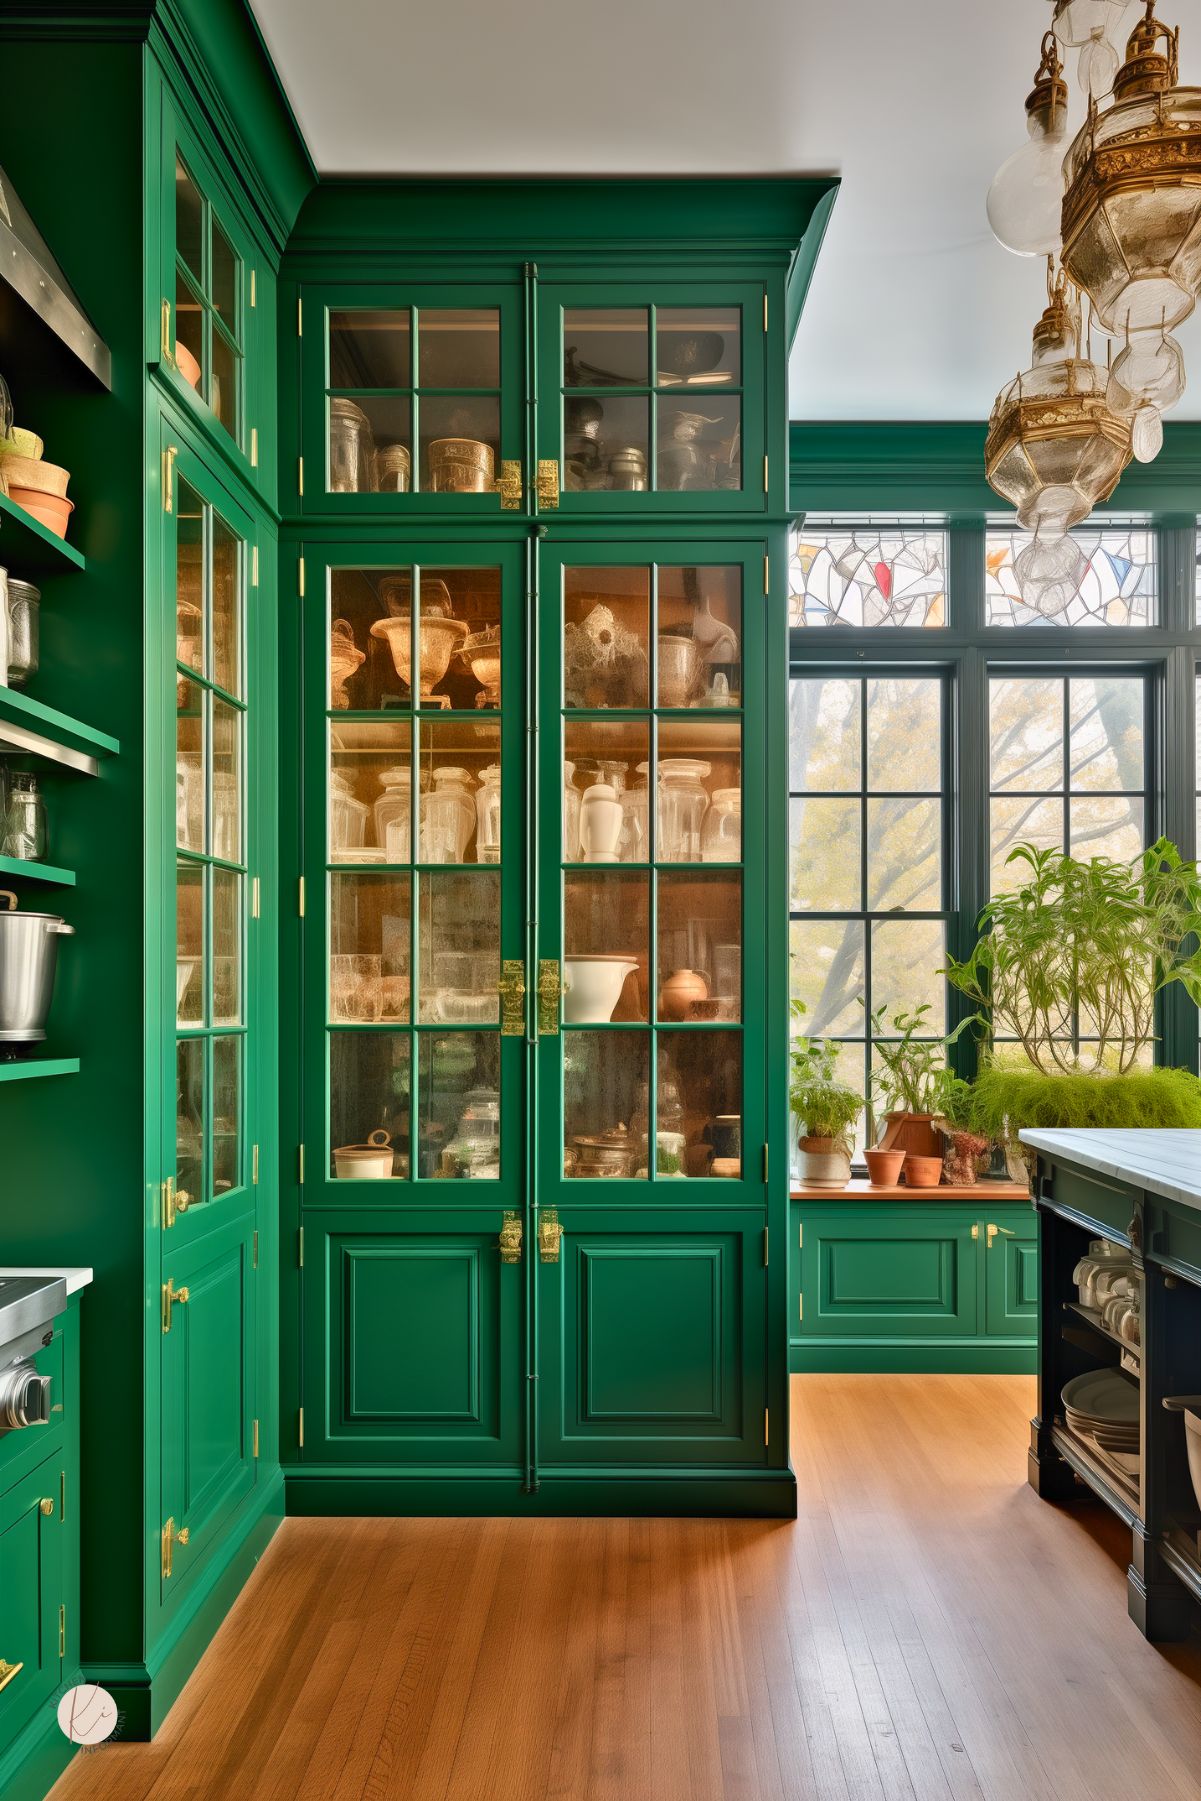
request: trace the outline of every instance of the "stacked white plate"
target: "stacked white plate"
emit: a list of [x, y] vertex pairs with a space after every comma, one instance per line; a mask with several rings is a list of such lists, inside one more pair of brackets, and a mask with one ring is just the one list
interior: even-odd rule
[[1097, 1451], [1105, 1460], [1126, 1476], [1137, 1476], [1140, 1467], [1139, 1388], [1137, 1383], [1119, 1371], [1105, 1369], [1088, 1372], [1069, 1381], [1062, 1391], [1065, 1420], [1070, 1430]]

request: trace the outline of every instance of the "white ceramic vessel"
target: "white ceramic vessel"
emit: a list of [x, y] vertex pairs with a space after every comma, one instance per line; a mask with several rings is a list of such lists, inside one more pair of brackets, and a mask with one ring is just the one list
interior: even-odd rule
[[567, 1024], [608, 1023], [612, 1019], [626, 979], [639, 966], [635, 959], [618, 954], [568, 957], [563, 959], [563, 1017]]
[[613, 863], [619, 860], [618, 848], [623, 824], [623, 809], [616, 788], [605, 782], [595, 782], [582, 796], [580, 812], [580, 836], [581, 860], [586, 863]]

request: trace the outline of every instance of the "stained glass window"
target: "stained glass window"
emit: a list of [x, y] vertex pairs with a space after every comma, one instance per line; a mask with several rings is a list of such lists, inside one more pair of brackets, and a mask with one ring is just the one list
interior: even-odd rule
[[946, 625], [947, 533], [921, 525], [853, 526], [807, 522], [793, 532], [790, 550], [789, 617], [792, 626], [937, 627]]
[[1037, 607], [1023, 594], [1015, 567], [1016, 558], [1032, 541], [1029, 534], [1007, 529], [989, 531], [986, 540], [986, 623], [990, 626], [1036, 626], [1141, 627], [1157, 622], [1156, 534], [1145, 527], [1084, 526], [1070, 535], [1079, 548], [1078, 580], [1055, 585]]

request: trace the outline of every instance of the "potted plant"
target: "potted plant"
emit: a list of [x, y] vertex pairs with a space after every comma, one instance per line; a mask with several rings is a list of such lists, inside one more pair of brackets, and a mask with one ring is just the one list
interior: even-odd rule
[[947, 1072], [936, 1123], [944, 1138], [943, 1180], [953, 1186], [975, 1186], [981, 1171], [981, 1166], [991, 1152], [993, 1139], [979, 1128], [975, 1092], [971, 1085]]
[[985, 1030], [984, 1064], [974, 1086], [974, 1124], [1004, 1141], [1011, 1175], [1024, 1180], [1031, 1162], [1016, 1139], [1021, 1127], [1201, 1126], [1201, 1085], [1188, 1071], [1145, 1067], [1155, 1033], [1155, 997], [1176, 981], [1201, 1003], [1201, 879], [1170, 841], [1162, 839], [1128, 864], [1102, 857], [1080, 860], [1060, 850], [1017, 845], [1007, 862], [1025, 866], [1025, 882], [989, 903], [980, 917], [981, 937], [966, 960], [950, 960], [944, 974], [979, 1009], [972, 1022]]
[[[931, 1039], [923, 1036], [931, 1008], [928, 1002], [911, 1011], [899, 1010], [886, 1024], [883, 1004], [869, 1016], [870, 1030], [879, 1065], [872, 1078], [873, 1115], [882, 1122], [879, 1149], [902, 1153], [906, 1182], [914, 1186], [935, 1186], [941, 1177], [943, 1148], [937, 1122], [950, 1073], [946, 1066], [946, 1047], [954, 1039]], [[883, 1104], [877, 1111], [876, 1096]]]
[[803, 1185], [844, 1188], [851, 1176], [852, 1128], [864, 1105], [857, 1092], [837, 1080], [837, 1046], [821, 1039], [799, 1038], [791, 1046], [790, 1109], [800, 1124], [799, 1149], [800, 1179]]

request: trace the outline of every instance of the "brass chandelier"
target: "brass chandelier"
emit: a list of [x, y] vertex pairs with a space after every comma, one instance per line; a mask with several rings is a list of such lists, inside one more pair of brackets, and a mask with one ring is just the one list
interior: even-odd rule
[[[1155, 17], [1156, 0], [1145, 0], [1121, 62], [1112, 40], [1130, 0], [1053, 0], [1055, 14], [1027, 106], [1028, 141], [1000, 170], [988, 197], [988, 216], [997, 240], [1017, 253], [1051, 258], [1049, 305], [1036, 330], [1033, 366], [1002, 391], [992, 412], [985, 465], [993, 489], [1017, 506], [1019, 523], [1036, 535], [1026, 567], [1038, 605], [1040, 582], [1051, 606], [1075, 563], [1064, 535], [1112, 492], [1131, 455], [1150, 462], [1162, 446], [1162, 414], [1180, 400], [1185, 386], [1184, 358], [1172, 332], [1194, 310], [1201, 287], [1201, 89], [1179, 86], [1179, 34]], [[1078, 46], [1080, 82], [1088, 97], [1085, 123], [1067, 144], [1067, 89], [1059, 51]], [[1091, 360], [1093, 326], [1110, 339], [1102, 366]]]

